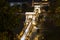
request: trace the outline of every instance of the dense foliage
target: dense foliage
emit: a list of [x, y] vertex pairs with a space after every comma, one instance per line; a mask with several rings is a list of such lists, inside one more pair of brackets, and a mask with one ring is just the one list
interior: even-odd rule
[[[4, 38], [7, 37], [8, 39], [4, 39], [4, 40], [13, 40], [13, 38], [10, 37], [14, 37], [14, 35], [19, 34], [24, 26], [25, 15], [22, 13], [22, 7], [18, 5], [15, 5], [11, 7], [10, 5], [9, 2], [6, 1], [6, 0], [2, 0], [0, 1], [0, 33], [1, 33], [1, 35], [3, 35], [3, 36], [0, 36]], [[4, 34], [7, 34], [4, 36]], [[0, 39], [3, 40], [2, 38]], [[6, 32], [8, 32], [6, 33]], [[4, 37], [3, 36], [4, 36]], [[9, 38], [10, 38], [10, 39]]]

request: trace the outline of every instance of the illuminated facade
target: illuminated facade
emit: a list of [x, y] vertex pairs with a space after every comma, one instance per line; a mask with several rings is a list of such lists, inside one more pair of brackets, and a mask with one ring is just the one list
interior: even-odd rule
[[35, 12], [27, 12], [25, 13], [26, 17], [26, 21], [25, 19], [26, 25], [28, 24], [30, 19], [32, 19], [32, 22], [34, 25], [36, 16]]
[[[37, 32], [37, 30], [41, 28], [42, 27], [39, 28], [35, 25], [37, 25], [38, 18], [40, 14], [41, 12], [42, 14], [41, 10], [42, 12], [41, 8], [44, 6], [49, 5], [49, 2], [47, 2], [49, 0], [41, 0], [46, 2], [35, 2], [34, 1], [34, 0], [32, 0], [32, 7], [34, 7], [34, 11], [32, 12], [25, 12], [26, 18], [25, 23], [26, 27], [25, 25], [25, 30], [23, 29], [22, 31], [19, 36], [20, 36], [21, 36], [21, 33], [22, 33], [22, 37], [19, 38], [21, 39], [19, 40], [23, 40], [21, 38], [23, 38], [24, 34], [27, 34], [24, 36], [26, 37], [25, 40], [41, 40], [39, 39], [38, 38], [44, 39], [43, 35], [42, 37], [43, 34], [42, 33], [38, 35]], [[26, 32], [28, 33], [26, 33], [25, 32], [28, 27], [29, 27], [28, 31]], [[31, 24], [31, 25], [28, 24], [32, 23]], [[41, 31], [43, 30], [38, 30]], [[44, 11], [44, 10], [43, 9], [43, 11]], [[44, 19], [44, 18], [43, 17], [43, 19]], [[23, 30], [24, 30], [24, 31], [23, 32]], [[34, 34], [35, 33], [37, 34]], [[34, 37], [33, 38], [33, 36], [34, 36]]]

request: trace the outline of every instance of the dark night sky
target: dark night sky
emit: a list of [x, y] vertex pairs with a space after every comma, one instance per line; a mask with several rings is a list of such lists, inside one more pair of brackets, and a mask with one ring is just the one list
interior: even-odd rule
[[8, 0], [8, 2], [31, 2], [33, 0]]
[[[32, 2], [32, 0], [8, 0], [8, 2]], [[55, 2], [56, 0], [48, 0], [52, 2]], [[35, 0], [35, 1], [39, 1], [39, 0]], [[41, 1], [41, 0], [40, 0]]]
[[7, 0], [10, 2], [22, 2], [22, 0]]
[[[32, 0], [7, 0], [10, 2], [32, 2]], [[35, 0], [36, 2], [41, 1], [43, 0]], [[48, 1], [52, 1], [54, 0], [50, 0]]]

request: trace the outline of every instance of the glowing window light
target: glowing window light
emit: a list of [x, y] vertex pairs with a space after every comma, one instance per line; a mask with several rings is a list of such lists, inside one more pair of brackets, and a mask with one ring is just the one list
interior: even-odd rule
[[29, 15], [31, 16], [27, 16], [30, 18], [32, 18], [32, 15]]

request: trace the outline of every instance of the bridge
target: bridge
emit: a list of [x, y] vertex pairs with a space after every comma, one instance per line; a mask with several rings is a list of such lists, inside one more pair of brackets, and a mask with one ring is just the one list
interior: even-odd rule
[[[43, 34], [42, 32], [44, 31], [40, 29], [43, 29], [41, 25], [42, 25], [45, 20], [45, 18], [47, 15], [45, 10], [41, 8], [47, 5], [48, 6], [49, 6], [48, 2], [45, 3], [44, 1], [45, 5], [43, 3], [37, 2], [39, 3], [34, 2], [32, 5], [34, 6], [34, 11], [32, 12], [26, 12], [25, 15], [26, 15], [25, 26], [22, 31], [19, 35], [19, 37], [18, 35], [19, 40], [39, 40], [44, 39]], [[40, 23], [39, 27], [38, 25], [38, 20]], [[40, 15], [40, 20], [39, 18]], [[42, 13], [43, 11], [43, 15]], [[43, 16], [43, 17], [42, 18], [42, 16]], [[40, 33], [40, 34], [39, 35], [39, 33]]]

